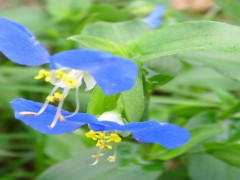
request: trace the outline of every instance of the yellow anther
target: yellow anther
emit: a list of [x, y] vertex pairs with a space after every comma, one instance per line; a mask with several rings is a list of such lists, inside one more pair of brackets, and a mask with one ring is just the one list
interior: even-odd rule
[[97, 154], [90, 156], [93, 158], [99, 158], [105, 154], [102, 153], [97, 153]]
[[96, 132], [92, 130], [88, 131], [90, 132], [85, 133], [86, 137], [91, 138], [94, 140], [97, 140], [105, 137], [105, 134], [101, 132]]
[[45, 79], [46, 82], [50, 82], [51, 80], [50, 74], [49, 76], [46, 76]]
[[53, 96], [48, 96], [46, 99], [51, 102], [53, 103], [53, 102], [62, 100], [63, 96], [61, 93], [56, 92], [56, 94], [55, 92]]
[[58, 70], [56, 72], [55, 70], [56, 76], [56, 78], [61, 79], [62, 81], [66, 81], [65, 80], [67, 76], [65, 72]]
[[96, 144], [96, 146], [100, 148], [100, 149], [104, 149], [105, 144], [104, 146], [104, 140], [98, 140]]
[[53, 93], [55, 94], [53, 95], [55, 99], [55, 101], [59, 101], [62, 100], [63, 96], [61, 93], [55, 92], [57, 93]]
[[45, 77], [45, 75], [47, 71], [42, 69], [41, 69], [38, 74], [38, 75], [33, 78], [38, 79], [40, 79], [44, 77]]
[[116, 162], [116, 156], [109, 156], [107, 159], [108, 161], [112, 163], [112, 162]]
[[37, 78], [37, 80], [45, 77], [45, 81], [48, 82], [51, 80], [50, 74], [51, 73], [43, 69], [39, 71], [38, 75], [34, 77], [36, 80]]
[[111, 150], [112, 148], [112, 146], [108, 145], [106, 145], [104, 140], [98, 140], [96, 144], [96, 146], [100, 148], [101, 149], [107, 149]]
[[110, 134], [110, 135], [105, 137], [107, 143], [108, 142], [109, 144], [109, 142], [113, 142], [117, 143], [121, 142], [122, 139], [121, 138], [118, 134], [112, 133], [114, 134]]
[[[96, 132], [92, 130], [88, 131], [90, 132], [85, 133], [86, 137], [90, 138], [97, 141], [96, 144], [96, 145], [98, 148], [99, 149], [97, 154], [91, 156], [96, 159], [91, 165], [93, 165], [97, 164], [100, 158], [100, 156], [104, 156], [101, 153], [102, 150], [112, 150], [114, 146], [108, 145], [113, 142], [116, 143], [122, 142], [120, 141], [122, 140], [121, 138], [118, 134], [114, 133], [110, 134], [107, 136], [106, 137], [105, 132]], [[115, 147], [115, 150], [114, 155], [108, 157], [107, 160], [112, 163], [112, 162], [116, 162], [116, 150], [117, 144], [115, 144], [114, 149]]]
[[23, 111], [19, 113], [20, 115], [27, 116], [34, 116], [38, 113], [34, 112], [27, 111]]
[[75, 78], [71, 77], [67, 77], [65, 81], [64, 82], [64, 83], [72, 88], [75, 88], [77, 84], [77, 80]]
[[65, 119], [66, 118], [62, 115], [60, 113], [58, 117], [60, 121], [64, 121]]
[[47, 96], [47, 98], [46, 99], [50, 102], [52, 103], [56, 101], [55, 100], [54, 96]]

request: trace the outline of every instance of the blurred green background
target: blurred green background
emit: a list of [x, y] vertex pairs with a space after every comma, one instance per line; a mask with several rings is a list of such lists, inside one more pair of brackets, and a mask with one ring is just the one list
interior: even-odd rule
[[[217, 52], [196, 51], [162, 58], [160, 65], [154, 61], [146, 63], [153, 73], [148, 74], [149, 95], [150, 103], [148, 109], [150, 119], [172, 122], [191, 130], [192, 136], [191, 141], [179, 149], [167, 150], [159, 145], [139, 144], [129, 139], [119, 145], [118, 162], [110, 165], [104, 158], [96, 167], [88, 165], [92, 162], [91, 155], [96, 150], [95, 145], [84, 136], [85, 129], [78, 130], [72, 134], [53, 136], [46, 136], [36, 132], [15, 119], [9, 101], [19, 97], [43, 102], [52, 86], [37, 81], [33, 78], [39, 71], [40, 67], [28, 67], [17, 65], [9, 61], [1, 54], [0, 59], [0, 179], [35, 179], [37, 176], [39, 180], [50, 179], [115, 179], [130, 179], [189, 180], [238, 180], [240, 175], [240, 146], [239, 142], [240, 134], [240, 92], [239, 76], [240, 68], [240, 55]], [[135, 34], [135, 37], [151, 29], [140, 21], [148, 15], [156, 5], [165, 4], [166, 9], [160, 29], [179, 22], [205, 20], [220, 21], [236, 25], [240, 25], [240, 2], [236, 0], [218, 0], [214, 2], [209, 0], [174, 0], [170, 1], [154, 0], [28, 0], [0, 0], [0, 15], [23, 24], [36, 35], [37, 39], [47, 47], [51, 54], [64, 50], [81, 47], [85, 45], [66, 39], [70, 36], [82, 34], [106, 38], [123, 44], [134, 37], [127, 34]], [[82, 89], [80, 94], [81, 106], [81, 111], [86, 112], [87, 106], [91, 93], [87, 93]], [[70, 94], [65, 104], [65, 109], [74, 111], [74, 94]], [[138, 27], [124, 31], [126, 27], [132, 27]]]

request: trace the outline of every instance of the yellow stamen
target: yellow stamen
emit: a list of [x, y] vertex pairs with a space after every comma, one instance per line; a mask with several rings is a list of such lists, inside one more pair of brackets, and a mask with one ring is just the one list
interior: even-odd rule
[[116, 156], [109, 156], [107, 159], [108, 161], [112, 163], [112, 162], [116, 162]]
[[65, 72], [58, 70], [54, 73], [56, 73], [56, 78], [61, 79], [62, 81], [66, 81], [65, 80], [67, 76]]
[[102, 154], [104, 153], [102, 153], [98, 154], [92, 155], [92, 158], [98, 158], [104, 155]]
[[55, 101], [59, 101], [62, 100], [63, 96], [61, 93], [56, 92], [55, 94], [54, 92], [54, 95]]
[[97, 154], [93, 155], [92, 154], [92, 158], [95, 158], [95, 161], [90, 165], [96, 165], [98, 162], [100, 157], [104, 155], [103, 152], [102, 154], [100, 150]]
[[45, 79], [46, 82], [50, 82], [51, 80], [50, 74], [49, 76], [46, 76]]
[[23, 111], [19, 113], [21, 114], [19, 115], [28, 116], [34, 116], [38, 113], [34, 112]]
[[59, 120], [62, 121], [66, 120], [65, 119], [64, 116], [60, 114], [59, 116]]
[[39, 71], [38, 75], [34, 77], [36, 80], [37, 78], [37, 80], [45, 77], [45, 81], [48, 82], [50, 82], [51, 78], [50, 76], [50, 72], [47, 71], [43, 69]]
[[120, 136], [114, 133], [110, 134], [110, 135], [105, 137], [107, 143], [108, 141], [108, 143], [113, 142], [118, 143], [122, 141], [120, 140], [122, 140]]
[[47, 96], [47, 98], [46, 99], [50, 102], [52, 103], [56, 101], [55, 100], [54, 96]]
[[98, 140], [96, 146], [100, 148], [101, 149], [107, 149], [111, 150], [112, 148], [112, 146], [108, 145], [106, 145], [104, 140]]
[[40, 79], [45, 77], [45, 81], [48, 82], [50, 81], [50, 72], [47, 71], [42, 69], [43, 70], [40, 70], [38, 75], [34, 77], [36, 78], [34, 79]]
[[64, 96], [60, 93], [57, 92], [52, 95], [54, 96], [48, 96], [46, 99], [52, 103], [56, 101], [61, 101], [63, 97]]
[[101, 132], [95, 132], [92, 130], [88, 131], [90, 132], [85, 133], [86, 137], [91, 138], [94, 140], [97, 140], [105, 137], [105, 134]]
[[122, 139], [118, 134], [114, 133], [112, 133], [107, 136], [104, 134], [109, 132], [96, 132], [92, 130], [88, 131], [90, 132], [85, 133], [86, 137], [90, 138], [96, 141], [97, 141], [96, 145], [98, 148], [98, 153], [96, 155], [92, 155], [92, 157], [96, 159], [94, 163], [91, 164], [93, 165], [97, 164], [101, 155], [100, 154], [102, 150], [112, 150], [113, 148], [113, 146], [111, 145], [108, 144], [110, 143], [115, 143], [114, 146], [114, 153], [113, 155], [108, 157], [107, 160], [112, 163], [112, 162], [116, 162], [116, 157], [117, 143], [121, 142], [122, 140]]
[[77, 80], [75, 78], [71, 77], [67, 77], [65, 81], [64, 82], [64, 83], [72, 88], [76, 88], [77, 84]]

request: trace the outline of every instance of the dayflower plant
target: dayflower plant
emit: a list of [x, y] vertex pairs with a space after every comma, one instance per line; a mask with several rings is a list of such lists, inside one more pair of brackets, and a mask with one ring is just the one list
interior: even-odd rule
[[166, 7], [163, 5], [159, 5], [155, 7], [148, 16], [143, 19], [143, 21], [151, 27], [151, 28], [156, 29], [162, 22], [162, 18], [164, 14], [165, 10]]
[[[138, 67], [135, 62], [128, 59], [105, 52], [86, 49], [77, 49], [61, 52], [51, 56], [47, 51], [26, 28], [19, 24], [3, 18], [0, 18], [0, 38], [1, 42], [0, 49], [3, 54], [11, 60], [19, 64], [36, 66], [41, 64], [50, 63], [51, 71], [40, 70], [35, 79], [40, 79], [44, 78], [46, 82], [50, 82], [54, 87], [46, 99], [45, 103], [39, 103], [23, 99], [17, 99], [12, 101], [12, 106], [15, 112], [15, 117], [40, 132], [46, 134], [59, 134], [72, 132], [82, 126], [88, 124], [91, 130], [85, 136], [96, 141], [96, 145], [100, 150], [93, 156], [96, 160], [93, 164], [97, 163], [99, 158], [103, 155], [101, 151], [105, 149], [113, 149], [117, 143], [121, 142], [121, 137], [118, 133], [125, 132], [130, 132], [137, 141], [145, 143], [157, 143], [169, 149], [178, 147], [189, 141], [189, 132], [183, 128], [167, 123], [162, 123], [152, 120], [144, 122], [132, 122], [125, 124], [123, 123], [122, 112], [116, 112], [114, 111], [106, 112], [97, 117], [84, 113], [78, 113], [80, 107], [78, 97], [79, 88], [85, 81], [86, 90], [92, 90], [97, 83], [102, 90], [104, 94], [109, 95], [123, 92], [129, 90], [134, 86], [137, 76]], [[62, 109], [64, 101], [71, 89], [75, 89], [76, 108], [73, 114]], [[116, 147], [114, 154], [108, 157], [109, 162], [114, 162], [116, 159]], [[59, 102], [57, 107], [50, 105], [51, 102]], [[58, 92], [57, 89], [62, 89], [62, 92]]]

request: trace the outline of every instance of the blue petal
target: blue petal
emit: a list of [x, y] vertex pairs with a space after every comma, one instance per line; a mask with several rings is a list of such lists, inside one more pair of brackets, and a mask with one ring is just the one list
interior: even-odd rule
[[110, 121], [99, 121], [96, 123], [89, 124], [90, 129], [94, 130], [95, 131], [104, 131], [113, 130], [122, 131], [126, 131], [125, 126], [127, 125], [121, 125], [117, 123]]
[[173, 124], [156, 122], [151, 120], [146, 122], [136, 123], [137, 122], [127, 124], [126, 126], [126, 130], [129, 130], [137, 141], [147, 143], [156, 143], [160, 144], [166, 148], [168, 149], [177, 148], [188, 142], [190, 138], [190, 132]]
[[155, 29], [160, 25], [162, 21], [162, 17], [165, 11], [165, 7], [164, 5], [160, 5], [155, 8], [153, 10], [147, 17], [142, 20], [152, 28]]
[[156, 121], [150, 120], [151, 121], [141, 122], [135, 122], [129, 123], [125, 125], [120, 125], [116, 123], [107, 121], [101, 121], [97, 124], [91, 124], [89, 127], [95, 131], [116, 130], [123, 131], [127, 131], [131, 132], [135, 139], [140, 142], [147, 143], [155, 143], [160, 144], [166, 148], [169, 149], [176, 148], [181, 146], [187, 142], [188, 142], [190, 137], [190, 133], [186, 130], [175, 125], [167, 123], [161, 123]]
[[29, 31], [23, 26], [22, 25], [4, 18], [0, 18], [0, 52], [2, 52], [7, 58], [16, 63], [29, 66], [37, 66], [45, 63], [49, 63], [49, 54], [47, 50], [37, 41], [33, 34]]
[[74, 49], [76, 50], [71, 50], [63, 52], [56, 54], [51, 57], [51, 67], [54, 68], [60, 67], [62, 66], [75, 69], [80, 70], [87, 72], [93, 76], [97, 83], [101, 88], [106, 95], [114, 94], [131, 89], [134, 85], [137, 77], [137, 73], [138, 69], [137, 65], [132, 61], [119, 56], [115, 56], [109, 53], [95, 50], [90, 50], [84, 49], [80, 50]]
[[[20, 120], [26, 124], [27, 125], [44, 134], [59, 134], [68, 133], [73, 131], [85, 124], [89, 123], [93, 123], [97, 122], [97, 119], [93, 116], [88, 114], [80, 113], [79, 113], [72, 117], [67, 118], [63, 121], [58, 121], [54, 128], [48, 128], [51, 123], [54, 117], [56, 111], [56, 107], [49, 105], [48, 106], [44, 112], [40, 115], [36, 116], [26, 116], [20, 115], [20, 112], [24, 111], [37, 112], [39, 111], [43, 104], [41, 103], [31, 101], [20, 98], [15, 100], [11, 101], [12, 106], [15, 112], [15, 118]], [[66, 116], [71, 114], [69, 112], [62, 110], [62, 115]]]

